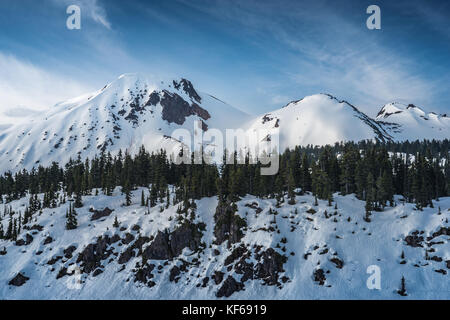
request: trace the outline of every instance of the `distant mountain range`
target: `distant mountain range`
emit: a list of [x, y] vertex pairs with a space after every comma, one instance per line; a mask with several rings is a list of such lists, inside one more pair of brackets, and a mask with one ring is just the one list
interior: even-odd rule
[[189, 80], [158, 81], [139, 74], [125, 74], [98, 91], [57, 104], [45, 114], [34, 116], [29, 122], [0, 128], [0, 156], [1, 170], [19, 170], [53, 162], [65, 163], [72, 157], [90, 158], [102, 151], [114, 153], [121, 149], [134, 154], [143, 144], [149, 151], [165, 150], [170, 153], [177, 153], [182, 143], [171, 136], [175, 129], [186, 128], [192, 135], [196, 129], [205, 132], [213, 128], [221, 130], [242, 128], [248, 133], [259, 131], [266, 138], [257, 142], [263, 144], [279, 129], [280, 151], [300, 145], [322, 145], [345, 141], [358, 141], [368, 139], [376, 139], [382, 141], [398, 141], [422, 139], [442, 139], [450, 137], [450, 117], [426, 112], [419, 107], [394, 103], [385, 105], [374, 120], [349, 103], [327, 94], [318, 94], [294, 101], [282, 108], [256, 117], [247, 114], [206, 93], [197, 90]]

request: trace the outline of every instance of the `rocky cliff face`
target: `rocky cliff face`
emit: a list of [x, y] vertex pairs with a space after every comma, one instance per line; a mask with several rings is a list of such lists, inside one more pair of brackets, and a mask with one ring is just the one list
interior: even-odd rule
[[242, 229], [246, 227], [246, 222], [240, 216], [236, 214], [237, 208], [235, 204], [228, 202], [222, 202], [217, 206], [214, 218], [215, 222], [214, 233], [216, 240], [216, 244], [221, 244], [228, 239], [228, 244], [231, 245], [240, 241], [243, 236], [243, 231]]
[[[400, 277], [405, 277], [409, 297], [418, 298], [425, 292], [439, 298], [447, 297], [448, 289], [444, 280], [449, 271], [448, 245], [450, 209], [450, 199], [442, 198], [435, 206], [441, 209], [426, 208], [422, 211], [415, 210], [413, 204], [404, 204], [397, 199], [394, 207], [373, 215], [370, 223], [364, 220], [364, 203], [351, 196], [334, 195], [333, 200], [339, 208], [332, 210], [327, 201], [319, 200], [316, 206], [314, 196], [307, 193], [296, 196], [295, 204], [289, 204], [287, 195], [282, 203], [274, 199], [261, 199], [249, 196], [235, 201], [218, 201], [216, 197], [198, 200], [187, 209], [179, 210], [179, 204], [173, 205], [174, 194], [171, 194], [170, 205], [160, 202], [148, 212], [148, 208], [139, 206], [142, 189], [134, 191], [130, 208], [123, 206], [123, 196], [118, 188], [111, 196], [100, 195], [83, 197], [84, 206], [77, 209], [78, 228], [71, 230], [64, 230], [66, 206], [44, 209], [24, 225], [16, 241], [0, 240], [0, 268], [6, 272], [0, 273], [0, 297], [7, 298], [137, 298], [141, 299], [158, 298], [173, 299], [200, 298], [204, 299], [225, 298], [312, 298], [316, 297], [355, 298], [355, 292], [365, 297], [367, 267], [374, 264], [391, 271], [383, 276], [383, 282], [387, 289], [378, 293], [386, 298], [396, 298]], [[13, 210], [13, 219], [30, 200], [25, 198], [9, 203]], [[2, 219], [4, 230], [9, 219]]]

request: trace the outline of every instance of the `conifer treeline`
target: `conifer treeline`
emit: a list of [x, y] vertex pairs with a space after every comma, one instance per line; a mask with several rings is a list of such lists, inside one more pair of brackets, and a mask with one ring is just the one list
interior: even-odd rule
[[[8, 172], [0, 177], [0, 201], [8, 203], [24, 196], [28, 193], [34, 196], [39, 193], [44, 193], [44, 203], [33, 206], [54, 207], [59, 203], [65, 203], [65, 197], [74, 197], [74, 208], [82, 207], [82, 196], [91, 194], [92, 190], [100, 191], [106, 195], [111, 195], [115, 187], [121, 186], [123, 193], [127, 195], [127, 205], [130, 200], [129, 193], [138, 186], [149, 187], [149, 201], [152, 206], [167, 198], [169, 184], [175, 187], [175, 203], [184, 201], [217, 195], [223, 200], [235, 201], [238, 197], [249, 194], [261, 197], [276, 197], [280, 200], [286, 193], [294, 202], [295, 189], [301, 188], [301, 192], [310, 191], [318, 198], [332, 201], [332, 193], [337, 192], [344, 194], [355, 193], [358, 198], [367, 201], [367, 211], [379, 210], [392, 203], [394, 194], [402, 194], [406, 201], [415, 202], [419, 209], [432, 204], [431, 200], [450, 195], [449, 140], [439, 141], [431, 141], [381, 144], [367, 141], [356, 143], [341, 143], [334, 146], [318, 147], [298, 147], [293, 150], [286, 150], [280, 157], [280, 168], [277, 174], [272, 176], [264, 176], [260, 175], [261, 164], [250, 164], [249, 156], [245, 156], [245, 164], [230, 164], [220, 166], [205, 164], [186, 164], [176, 165], [170, 162], [165, 151], [150, 154], [142, 147], [135, 156], [120, 152], [114, 158], [108, 153], [103, 153], [91, 160], [72, 160], [63, 167], [54, 162], [48, 167], [41, 166], [30, 171], [23, 170], [14, 174]], [[397, 153], [406, 152], [413, 156], [413, 160]], [[243, 155], [234, 154], [235, 159]]]

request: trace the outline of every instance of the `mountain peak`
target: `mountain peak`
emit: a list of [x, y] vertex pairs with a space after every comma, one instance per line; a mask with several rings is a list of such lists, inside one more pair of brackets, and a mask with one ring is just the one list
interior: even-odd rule
[[383, 106], [377, 115], [376, 120], [383, 124], [388, 132], [399, 140], [432, 139], [444, 139], [450, 137], [450, 119], [445, 114], [441, 115], [434, 112], [429, 112], [413, 104], [408, 104], [393, 102]]
[[194, 88], [192, 82], [184, 78], [182, 78], [178, 81], [173, 80], [172, 82], [174, 87], [178, 90], [182, 89], [189, 97], [199, 103], [201, 103], [201, 98], [200, 96]]
[[436, 115], [436, 113], [432, 112], [429, 113], [420, 107], [413, 104], [406, 104], [397, 102], [393, 102], [383, 106], [377, 115], [377, 120], [381, 120], [385, 119], [394, 115], [398, 115], [405, 112], [409, 114], [421, 117], [425, 117], [428, 115]]

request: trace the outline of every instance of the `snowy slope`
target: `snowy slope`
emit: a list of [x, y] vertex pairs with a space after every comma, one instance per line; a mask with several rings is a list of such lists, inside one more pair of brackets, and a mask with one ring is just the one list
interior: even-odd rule
[[[85, 206], [77, 210], [79, 227], [71, 232], [64, 229], [67, 204], [55, 209], [44, 209], [42, 214], [36, 214], [28, 227], [36, 226], [22, 232], [18, 239], [26, 238], [27, 233], [33, 237], [28, 244], [18, 246], [11, 242], [0, 241], [0, 251], [4, 247], [7, 253], [0, 256], [0, 299], [214, 299], [229, 276], [244, 285], [230, 295], [231, 299], [450, 299], [449, 275], [450, 261], [449, 225], [450, 211], [450, 197], [434, 203], [436, 209], [427, 208], [417, 212], [412, 204], [404, 204], [396, 197], [396, 206], [372, 215], [372, 223], [363, 221], [364, 203], [353, 196], [333, 195], [338, 208], [328, 207], [327, 201], [319, 201], [319, 206], [313, 206], [314, 198], [310, 195], [297, 196], [295, 205], [287, 205], [287, 200], [278, 208], [274, 199], [260, 199], [248, 196], [238, 202], [238, 213], [247, 223], [242, 240], [229, 247], [227, 241], [220, 244], [215, 243], [213, 214], [217, 205], [217, 198], [206, 198], [196, 201], [197, 209], [192, 222], [206, 224], [202, 235], [203, 249], [193, 252], [186, 247], [179, 256], [169, 259], [149, 259], [146, 264], [151, 272], [146, 274], [151, 281], [146, 284], [136, 280], [144, 251], [155, 242], [158, 231], [174, 231], [178, 226], [176, 207], [170, 206], [161, 212], [158, 205], [145, 215], [147, 209], [138, 205], [142, 189], [135, 190], [132, 207], [122, 207], [123, 197], [117, 188], [112, 197], [90, 196], [83, 198]], [[244, 279], [249, 265], [258, 263], [258, 253], [270, 248], [275, 250], [265, 265], [268, 271], [277, 264], [272, 258], [278, 254], [287, 258], [282, 265], [277, 284], [264, 284], [262, 279]], [[99, 237], [114, 239], [115, 234], [118, 238], [104, 247], [97, 247], [93, 254], [105, 253], [94, 272], [72, 273], [69, 268], [82, 267], [78, 259], [90, 244], [95, 244]], [[381, 290], [369, 290], [365, 284], [369, 276], [366, 271], [373, 264], [381, 269]], [[115, 211], [109, 216], [93, 221], [89, 208], [102, 209], [106, 206]], [[19, 272], [30, 279], [21, 287], [7, 284]], [[408, 245], [405, 239], [417, 230], [423, 241], [416, 247]], [[11, 203], [14, 210], [22, 212], [29, 199], [25, 198]], [[125, 263], [120, 261], [122, 254], [135, 245], [134, 257]], [[406, 280], [407, 297], [402, 297], [397, 293], [402, 275]], [[322, 284], [313, 275], [320, 268], [325, 278]], [[146, 236], [149, 240], [139, 250], [135, 243]], [[119, 219], [120, 228], [113, 228], [114, 217]], [[69, 271], [57, 279], [59, 273], [65, 266]], [[217, 272], [223, 272], [222, 279], [213, 280]], [[425, 249], [429, 249], [429, 259], [425, 260]], [[9, 218], [4, 218], [2, 222], [5, 228]], [[49, 237], [53, 238], [51, 242], [44, 242]], [[438, 214], [438, 205], [442, 213]], [[250, 269], [257, 271], [257, 266]]]
[[249, 129], [250, 132], [265, 131], [269, 136], [275, 131], [279, 131], [280, 147], [281, 152], [287, 148], [292, 148], [298, 145], [319, 145], [332, 144], [343, 141], [354, 141], [378, 139], [382, 141], [386, 141], [391, 139], [390, 135], [386, 133], [381, 125], [345, 101], [340, 101], [331, 95], [323, 94], [308, 96], [301, 100], [292, 102], [283, 108], [263, 115], [254, 120]]
[[24, 123], [0, 131], [0, 155], [1, 171], [28, 168], [41, 164], [46, 165], [54, 161], [64, 164], [71, 158], [75, 158], [79, 155], [84, 159], [95, 155], [104, 150], [115, 154], [121, 149], [133, 154], [143, 145], [150, 151], [158, 151], [162, 148], [171, 153], [178, 153], [181, 145], [180, 141], [171, 138], [173, 131], [179, 128], [186, 128], [193, 136], [195, 120], [202, 124], [202, 129], [213, 128], [224, 129], [248, 121], [248, 115], [207, 94], [198, 92], [188, 80], [158, 81], [139, 74], [125, 74], [99, 91], [58, 104], [44, 114]]
[[434, 139], [438, 140], [450, 138], [450, 118], [446, 115], [440, 115], [433, 112], [428, 112], [412, 104], [391, 103], [384, 106], [377, 115], [377, 120], [385, 123], [386, 130], [399, 141], [409, 140]]
[[[345, 141], [357, 141], [364, 140], [397, 141], [423, 139], [444, 139], [450, 137], [450, 117], [428, 113], [413, 105], [390, 104], [383, 107], [375, 120], [371, 118], [349, 103], [327, 94], [312, 95], [290, 103], [285, 107], [257, 117], [251, 116], [234, 108], [211, 95], [198, 91], [190, 81], [184, 79], [164, 81], [138, 74], [125, 74], [98, 91], [57, 104], [41, 115], [23, 110], [10, 111], [0, 124], [0, 171], [30, 169], [39, 165], [48, 165], [54, 161], [64, 165], [71, 157], [91, 158], [102, 151], [110, 152], [114, 155], [120, 150], [135, 153], [143, 144], [149, 152], [164, 149], [170, 154], [178, 154], [183, 143], [175, 133], [177, 129], [187, 129], [191, 137], [191, 147], [199, 147], [193, 139], [194, 133], [218, 130], [222, 133], [226, 146], [226, 129], [241, 129], [248, 134], [247, 145], [254, 154], [256, 145], [260, 150], [274, 148], [275, 136], [279, 136], [279, 151], [299, 145], [322, 145]], [[204, 146], [215, 143], [205, 138]]]
[[0, 134], [4, 130], [15, 125], [25, 123], [32, 121], [34, 117], [38, 116], [41, 112], [40, 110], [25, 108], [27, 107], [17, 107], [13, 109], [8, 109], [4, 110], [0, 109]]

